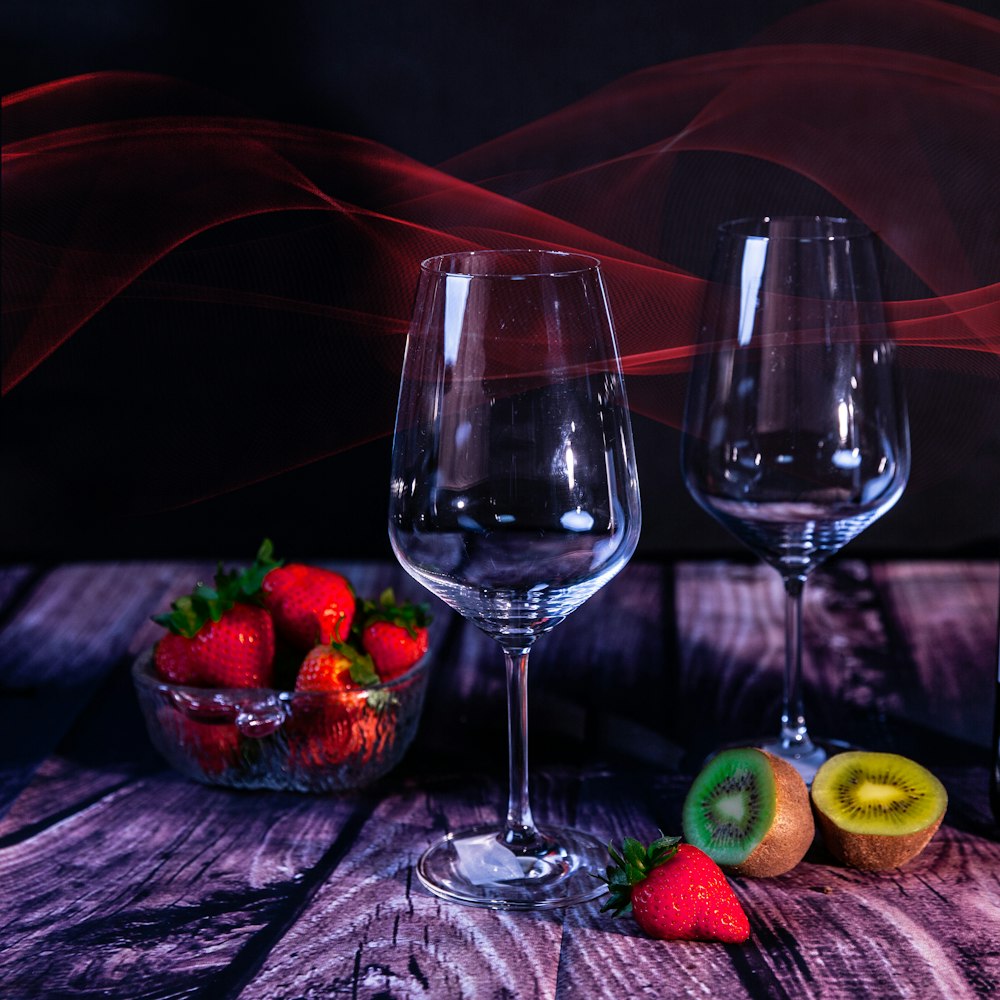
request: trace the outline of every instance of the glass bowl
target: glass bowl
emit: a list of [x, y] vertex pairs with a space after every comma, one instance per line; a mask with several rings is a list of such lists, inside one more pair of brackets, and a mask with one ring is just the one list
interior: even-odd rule
[[153, 651], [148, 649], [135, 660], [131, 673], [150, 739], [157, 751], [180, 773], [207, 784], [237, 788], [329, 792], [361, 788], [384, 776], [400, 762], [416, 734], [423, 706], [429, 673], [427, 656], [398, 678], [373, 687], [348, 691], [297, 692], [266, 689], [220, 689], [177, 685], [160, 679], [153, 666]]

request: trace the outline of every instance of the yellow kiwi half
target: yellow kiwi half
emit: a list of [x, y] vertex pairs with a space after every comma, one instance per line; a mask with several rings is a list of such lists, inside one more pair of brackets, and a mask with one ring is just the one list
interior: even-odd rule
[[682, 811], [684, 839], [706, 853], [727, 872], [753, 877], [766, 877], [784, 874], [800, 862], [813, 841], [815, 830], [808, 790], [799, 772], [788, 762], [763, 750], [748, 747], [724, 750], [711, 759], [697, 775], [686, 797]]
[[874, 871], [894, 868], [904, 864], [922, 852], [940, 826], [947, 807], [947, 793], [939, 780], [921, 765], [901, 755], [863, 751], [848, 751], [829, 758], [817, 771], [811, 786], [811, 801], [824, 844], [835, 857], [851, 867]]

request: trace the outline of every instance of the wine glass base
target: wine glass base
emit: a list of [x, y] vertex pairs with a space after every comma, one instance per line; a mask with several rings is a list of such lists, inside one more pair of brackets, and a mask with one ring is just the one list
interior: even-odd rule
[[778, 737], [771, 736], [735, 741], [718, 748], [706, 759], [706, 763], [720, 751], [724, 749], [755, 747], [769, 752], [789, 762], [802, 776], [807, 785], [811, 785], [814, 776], [821, 765], [831, 756], [857, 747], [844, 741], [827, 738], [810, 738], [809, 745], [804, 747], [793, 742], [785, 741]]
[[608, 849], [589, 834], [570, 829], [548, 828], [540, 834], [539, 843], [530, 851], [516, 852], [508, 847], [495, 826], [482, 826], [451, 833], [430, 847], [418, 861], [417, 874], [422, 884], [438, 897], [468, 905], [505, 910], [530, 910], [560, 908], [593, 899], [606, 892], [606, 886], [597, 876], [603, 874], [608, 864]]

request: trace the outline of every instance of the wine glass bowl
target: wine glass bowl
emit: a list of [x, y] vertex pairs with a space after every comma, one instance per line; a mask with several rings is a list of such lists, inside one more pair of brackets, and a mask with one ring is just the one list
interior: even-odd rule
[[401, 564], [417, 581], [500, 643], [507, 671], [510, 782], [506, 823], [454, 833], [429, 849], [417, 867], [422, 882], [440, 896], [477, 905], [522, 909], [562, 906], [599, 895], [604, 886], [592, 876], [603, 869], [605, 852], [598, 840], [578, 831], [537, 827], [531, 813], [527, 761], [527, 666], [530, 647], [621, 570], [636, 549], [641, 520], [633, 444], [617, 346], [599, 262], [586, 256], [543, 249], [452, 253], [422, 263], [403, 367], [393, 446], [389, 520], [390, 543]]
[[769, 749], [791, 759], [808, 778], [827, 754], [809, 735], [801, 703], [801, 591], [809, 574], [893, 506], [905, 489], [910, 463], [908, 424], [892, 343], [884, 323], [873, 235], [860, 222], [817, 216], [734, 221], [720, 227], [690, 381], [682, 437], [682, 467], [688, 492], [708, 512], [782, 576], [786, 593], [786, 674], [781, 729], [777, 738], [760, 741]]

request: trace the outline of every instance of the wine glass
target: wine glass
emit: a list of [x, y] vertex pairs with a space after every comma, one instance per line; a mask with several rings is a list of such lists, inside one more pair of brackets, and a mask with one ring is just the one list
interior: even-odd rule
[[520, 250], [448, 253], [422, 262], [406, 347], [393, 445], [389, 519], [390, 542], [402, 566], [421, 584], [500, 643], [506, 664], [509, 744], [509, 793], [506, 821], [451, 833], [424, 853], [416, 869], [423, 884], [438, 896], [470, 904], [505, 909], [535, 909], [562, 906], [596, 897], [606, 888], [593, 876], [606, 866], [606, 851], [598, 840], [584, 832], [536, 826], [530, 806], [528, 764], [527, 667], [530, 649], [538, 637], [556, 626], [622, 569], [635, 550], [640, 530], [640, 504], [630, 420], [607, 298], [598, 260], [577, 253]]
[[700, 335], [689, 384], [682, 434], [682, 466], [687, 488], [699, 504], [782, 576], [786, 597], [783, 707], [778, 735], [758, 741], [765, 748], [790, 760], [809, 781], [836, 741], [824, 745], [810, 737], [802, 706], [802, 593], [808, 574], [892, 507], [905, 489], [910, 463], [908, 421], [891, 342], [884, 323], [873, 236], [861, 222], [824, 216], [729, 221], [719, 228]]

